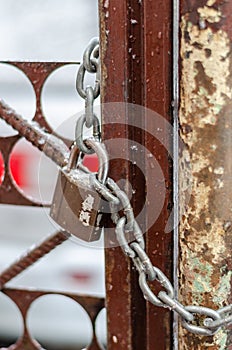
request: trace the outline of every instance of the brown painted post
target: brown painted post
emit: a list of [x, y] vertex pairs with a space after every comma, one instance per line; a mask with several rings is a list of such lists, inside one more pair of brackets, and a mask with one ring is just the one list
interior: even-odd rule
[[[136, 280], [136, 272], [132, 270], [130, 262], [123, 254], [120, 248], [106, 249], [105, 260], [106, 258], [106, 283], [107, 295], [106, 300], [108, 324], [108, 350], [119, 349], [117, 350], [146, 349], [146, 313], [145, 302], [139, 290], [138, 284]], [[100, 5], [101, 27], [101, 40], [102, 74], [103, 80], [101, 94], [102, 98], [102, 102], [131, 102], [136, 99], [137, 103], [141, 103], [141, 80], [140, 65], [136, 67], [137, 83], [134, 79], [136, 74], [132, 74], [131, 57], [128, 52], [129, 46], [129, 36], [130, 20], [129, 1], [119, 1], [117, 0], [109, 1], [101, 0]], [[124, 151], [124, 158], [130, 159], [130, 153], [127, 142], [129, 138], [129, 129], [123, 125], [118, 124], [113, 127], [104, 125], [104, 139], [112, 139], [119, 136], [125, 139], [120, 145]], [[110, 176], [116, 180], [122, 178], [129, 179], [130, 168], [127, 162], [119, 161], [114, 161], [113, 165], [110, 169]], [[103, 118], [104, 123], [111, 123], [112, 118], [117, 118], [117, 111], [110, 109], [110, 114], [104, 113]], [[129, 123], [129, 118], [125, 109], [119, 119], [125, 123]], [[137, 21], [140, 17], [138, 9], [135, 14]], [[115, 149], [108, 149], [113, 158]], [[137, 96], [131, 92], [137, 86]], [[139, 41], [138, 38], [136, 44], [139, 45]], [[137, 29], [141, 28], [138, 24]], [[129, 81], [133, 81], [133, 85]], [[107, 237], [107, 230], [105, 234]]]
[[[143, 52], [144, 58], [144, 105], [160, 114], [166, 120], [172, 124], [172, 110], [171, 106], [172, 96], [172, 1], [168, 0], [156, 0], [150, 1], [143, 1], [144, 7], [144, 44]], [[151, 147], [156, 153], [158, 161], [162, 169], [165, 180], [166, 194], [163, 208], [156, 223], [150, 228], [147, 234], [147, 251], [154, 265], [158, 266], [172, 281], [173, 241], [172, 232], [165, 232], [166, 224], [172, 208], [172, 163], [167, 150], [156, 141], [147, 137], [146, 141], [146, 147]], [[168, 349], [172, 349], [172, 314], [166, 309], [160, 309], [149, 303], [147, 305], [147, 350], [158, 349], [163, 350]], [[166, 139], [171, 147], [172, 137], [169, 130], [163, 130]]]
[[[232, 265], [231, 255], [232, 247], [232, 160], [231, 153], [232, 131], [231, 113], [232, 109], [232, 79], [231, 70], [232, 58], [231, 54], [232, 34], [231, 20], [232, 12], [232, 1], [204, 0], [181, 1], [181, 16], [180, 20], [181, 38], [180, 56], [181, 60], [180, 89], [181, 89], [180, 116], [181, 137], [187, 147], [189, 154], [182, 154], [181, 163], [188, 163], [186, 169], [191, 167], [192, 184], [191, 195], [186, 212], [182, 219], [180, 226], [180, 294], [183, 304], [199, 304], [217, 309], [232, 301], [231, 285]], [[179, 349], [208, 349], [221, 350], [232, 349], [232, 335], [231, 331], [223, 329], [216, 335], [209, 338], [192, 335], [180, 328], [179, 341]], [[180, 190], [186, 187], [186, 174], [182, 172], [180, 178], [185, 180], [180, 182]]]
[[[101, 30], [102, 86], [101, 94], [103, 103], [116, 102], [129, 102], [148, 107], [161, 115], [167, 120], [171, 121], [172, 73], [172, 1], [142, 0], [128, 0], [124, 1], [112, 0], [99, 0], [99, 7]], [[108, 318], [108, 350], [130, 350], [171, 349], [171, 320], [169, 311], [160, 309], [145, 302], [138, 286], [138, 276], [128, 260], [122, 253], [120, 248], [106, 249], [106, 280], [107, 294], [106, 299]], [[120, 145], [123, 150], [124, 158], [133, 159], [133, 155], [127, 141], [128, 138], [142, 144], [156, 154], [165, 177], [166, 193], [163, 209], [157, 221], [146, 234], [147, 251], [153, 263], [160, 268], [171, 278], [172, 272], [172, 233], [164, 233], [171, 206], [171, 165], [167, 151], [161, 146], [159, 142], [144, 132], [144, 120], [142, 116], [140, 121], [141, 131], [125, 127], [126, 123], [133, 122], [125, 109], [119, 112], [103, 106], [104, 139], [123, 138]], [[145, 188], [144, 179], [136, 168], [121, 160], [112, 162], [110, 176], [116, 180], [121, 178], [128, 179], [136, 192], [131, 202], [136, 212], [139, 208], [139, 204], [145, 197]], [[112, 128], [112, 119], [123, 121], [124, 125], [115, 124]], [[171, 135], [164, 130], [165, 137], [171, 141]], [[109, 148], [110, 156], [114, 156], [115, 152], [114, 148]], [[149, 169], [144, 170], [149, 180]], [[146, 216], [141, 224], [146, 225]]]

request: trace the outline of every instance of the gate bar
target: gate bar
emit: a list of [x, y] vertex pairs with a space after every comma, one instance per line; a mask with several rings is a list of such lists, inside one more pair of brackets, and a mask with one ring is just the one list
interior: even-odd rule
[[[181, 136], [189, 151], [188, 160], [183, 154], [180, 161], [190, 163], [191, 169], [191, 195], [185, 215], [180, 224], [180, 295], [184, 304], [198, 304], [217, 309], [232, 302], [232, 261], [231, 257], [232, 245], [232, 213], [231, 209], [232, 189], [232, 159], [231, 154], [232, 132], [231, 114], [232, 106], [232, 58], [231, 54], [232, 36], [232, 1], [199, 0], [180, 0], [181, 9], [180, 26], [181, 33], [180, 55], [181, 59], [180, 74], [180, 120]], [[180, 328], [179, 344], [181, 349], [205, 349], [226, 350], [232, 348], [232, 331], [224, 329], [214, 336], [205, 338], [192, 335]], [[180, 177], [186, 179], [186, 174], [182, 173]], [[180, 183], [180, 192], [184, 184]]]
[[[171, 121], [172, 81], [172, 1], [128, 0], [124, 1], [112, 0], [100, 0], [99, 4], [101, 43], [102, 73], [102, 87], [101, 94], [103, 103], [116, 102], [129, 102], [148, 107], [163, 116], [166, 120]], [[137, 273], [131, 268], [130, 263], [122, 253], [120, 248], [106, 249], [106, 298], [108, 318], [108, 350], [138, 350], [171, 349], [172, 336], [171, 317], [168, 310], [163, 310], [145, 302], [138, 286]], [[111, 139], [120, 137], [125, 139], [129, 138], [143, 144], [146, 148], [155, 149], [165, 177], [166, 195], [163, 209], [157, 221], [149, 230], [146, 235], [147, 251], [153, 263], [163, 270], [167, 276], [172, 277], [172, 233], [163, 233], [172, 207], [172, 166], [166, 150], [149, 136], [140, 131], [116, 125], [110, 127], [105, 124], [118, 116], [114, 110], [110, 110], [103, 106], [103, 123], [104, 139]], [[139, 201], [143, 200], [145, 193], [144, 179], [126, 162], [114, 161], [109, 175], [116, 180], [122, 177], [130, 179], [131, 186], [137, 190], [132, 204], [134, 209], [138, 210]], [[132, 154], [126, 141], [121, 139], [120, 147], [125, 150], [124, 158], [132, 159]], [[124, 115], [120, 115], [120, 119], [126, 124], [130, 119], [125, 110]], [[109, 149], [110, 155], [114, 156], [114, 149]], [[144, 121], [141, 117], [141, 129], [144, 130], [143, 125]], [[170, 134], [165, 136], [172, 142]], [[154, 253], [158, 246], [158, 253]]]

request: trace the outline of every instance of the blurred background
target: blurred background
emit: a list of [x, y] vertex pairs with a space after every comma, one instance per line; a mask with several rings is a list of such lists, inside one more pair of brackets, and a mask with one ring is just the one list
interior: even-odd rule
[[[0, 0], [0, 80], [0, 97], [26, 119], [31, 120], [34, 115], [36, 104], [34, 91], [28, 79], [20, 70], [3, 62], [8, 61], [57, 61], [72, 62], [51, 74], [44, 86], [42, 96], [42, 106], [48, 122], [60, 135], [73, 139], [76, 118], [83, 112], [84, 102], [78, 95], [75, 88], [75, 82], [78, 66], [85, 48], [91, 38], [98, 35], [98, 15], [97, 0], [39, 0], [35, 1], [25, 0]], [[105, 296], [104, 277], [104, 252], [100, 244], [90, 248], [77, 240], [68, 240], [35, 265], [10, 282], [9, 287], [31, 287], [40, 289], [62, 291], [101, 296]], [[47, 349], [81, 349], [90, 343], [92, 335], [92, 325], [85, 310], [68, 298], [57, 295], [48, 295], [37, 300], [30, 309], [27, 320], [30, 332]], [[56, 228], [50, 219], [46, 208], [34, 208], [0, 205], [0, 271], [4, 269], [33, 244], [55, 232]], [[51, 200], [56, 181], [57, 167], [24, 140], [20, 140], [13, 149], [10, 161], [10, 170], [16, 184], [26, 195], [44, 202]], [[0, 347], [10, 345], [21, 335], [23, 326], [20, 314], [15, 305], [4, 295], [0, 292]], [[96, 328], [103, 349], [106, 342], [105, 310], [103, 310], [97, 319]], [[0, 120], [0, 137], [16, 135], [15, 131]], [[3, 164], [0, 152], [0, 184], [4, 174]]]

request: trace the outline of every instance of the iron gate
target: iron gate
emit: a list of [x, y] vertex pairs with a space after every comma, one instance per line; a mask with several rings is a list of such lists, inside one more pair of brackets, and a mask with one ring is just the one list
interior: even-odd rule
[[[178, 46], [173, 45], [173, 27], [175, 36], [174, 43], [177, 41], [178, 1], [173, 1], [100, 0], [99, 6], [102, 72], [102, 84], [101, 96], [103, 104], [102, 114], [104, 123], [103, 139], [114, 139], [120, 135], [127, 159], [133, 159], [134, 155], [125, 140], [129, 139], [142, 144], [156, 155], [165, 177], [166, 192], [164, 205], [157, 221], [146, 234], [147, 251], [154, 265], [158, 266], [170, 279], [173, 273], [173, 249], [175, 253], [178, 247], [173, 245], [173, 232], [163, 234], [173, 206], [173, 166], [166, 148], [144, 131], [145, 118], [139, 120], [140, 129], [130, 129], [131, 120], [125, 109], [119, 116], [117, 111], [107, 109], [107, 103], [118, 102], [129, 102], [147, 107], [157, 112], [170, 122], [176, 117], [178, 105]], [[223, 344], [215, 343], [215, 338], [208, 339], [184, 335], [178, 347], [177, 322], [167, 310], [157, 308], [145, 302], [137, 284], [137, 273], [118, 247], [105, 250], [106, 266], [106, 301], [96, 298], [73, 295], [67, 295], [85, 308], [93, 324], [100, 310], [106, 305], [108, 320], [108, 349], [185, 349], [189, 348], [206, 349], [210, 346], [217, 350]], [[48, 292], [44, 291], [16, 290], [8, 288], [4, 285], [14, 276], [29, 266], [67, 238], [58, 231], [54, 236], [35, 249], [0, 276], [2, 292], [9, 296], [18, 306], [25, 321], [27, 311], [33, 301]], [[41, 91], [45, 80], [53, 70], [59, 67], [64, 63], [32, 63], [9, 62], [25, 72], [33, 85], [36, 95], [36, 113], [33, 120], [52, 132], [43, 114], [40, 102]], [[13, 147], [21, 136], [17, 135], [6, 139], [0, 137], [0, 146], [5, 164], [4, 180], [0, 187], [0, 201], [7, 204], [41, 206], [41, 203], [36, 203], [25, 197], [19, 192], [12, 181], [8, 168], [9, 158]], [[144, 178], [134, 166], [125, 161], [113, 160], [110, 176], [117, 180], [123, 178], [129, 180], [135, 190], [132, 203], [135, 210], [139, 210], [139, 204], [145, 195]], [[202, 1], [202, 3], [181, 1], [181, 20], [183, 25], [186, 15], [193, 26], [199, 21], [199, 8], [221, 5], [220, 1]], [[25, 325], [24, 336], [10, 349], [35, 349], [40, 348], [31, 338]], [[33, 142], [39, 146], [37, 135], [30, 135], [30, 129], [26, 124], [19, 132], [25, 136], [34, 138]], [[0, 112], [8, 118], [13, 117], [17, 125], [17, 117], [2, 106]], [[228, 3], [219, 10], [227, 17], [232, 4]], [[172, 146], [172, 137], [168, 129], [163, 131], [166, 139]], [[185, 100], [185, 90], [187, 83], [183, 77], [182, 86], [182, 100]], [[89, 349], [99, 349], [95, 335]], [[114, 128], [110, 127], [111, 118], [120, 120]], [[191, 132], [191, 126], [181, 125], [185, 133]], [[226, 21], [222, 26], [225, 32], [231, 33]], [[223, 349], [229, 348], [231, 344], [228, 336]], [[182, 33], [187, 43], [189, 39], [185, 28]], [[184, 52], [187, 56], [181, 56], [183, 62], [192, 54]], [[205, 19], [205, 23], [212, 23], [212, 17]], [[218, 23], [213, 30], [220, 30], [220, 20]], [[142, 223], [145, 227], [147, 219], [145, 215]], [[176, 79], [173, 86], [173, 68]], [[114, 149], [109, 149], [110, 154], [114, 155]], [[149, 168], [144, 172], [149, 177]], [[199, 76], [199, 85], [203, 78]], [[180, 78], [183, 70], [181, 65]], [[177, 274], [174, 269], [175, 279]]]

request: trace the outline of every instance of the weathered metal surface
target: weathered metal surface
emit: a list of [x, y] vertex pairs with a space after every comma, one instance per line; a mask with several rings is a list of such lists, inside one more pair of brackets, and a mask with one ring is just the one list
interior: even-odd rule
[[[130, 102], [150, 107], [170, 121], [171, 90], [171, 1], [166, 2], [146, 0], [142, 1], [134, 0], [121, 1], [115, 0], [100, 0], [102, 73], [102, 102]], [[107, 305], [108, 309], [108, 349], [167, 349], [171, 348], [171, 338], [170, 315], [168, 311], [146, 304], [138, 285], [137, 274], [118, 247], [106, 250]], [[110, 123], [113, 118], [117, 118], [117, 110], [108, 112], [103, 110], [104, 122], [110, 125], [104, 125], [104, 139], [121, 137], [125, 139], [120, 143], [120, 147], [125, 150], [123, 157], [131, 160], [135, 159], [132, 150], [128, 147], [127, 138], [142, 144], [156, 154], [165, 176], [167, 191], [163, 210], [155, 225], [150, 229], [147, 235], [147, 242], [148, 252], [154, 264], [158, 265], [167, 275], [171, 275], [172, 238], [170, 233], [164, 233], [171, 206], [170, 201], [171, 182], [170, 177], [170, 165], [167, 152], [157, 140], [144, 133], [144, 121], [142, 117], [140, 121], [141, 129], [125, 128], [126, 121], [130, 125], [131, 117], [125, 111], [119, 116], [123, 121], [123, 125], [119, 123], [113, 129]], [[132, 201], [135, 212], [139, 212], [139, 207], [145, 196], [145, 187], [144, 178], [135, 166], [131, 165], [126, 161], [114, 160], [110, 175], [116, 180], [123, 178], [128, 179], [136, 192]], [[37, 110], [34, 120], [51, 132], [51, 130], [42, 113], [40, 102], [41, 89], [45, 80], [56, 64], [15, 63], [16, 66], [25, 71], [35, 88], [37, 100]], [[8, 199], [8, 203], [21, 204], [39, 205], [22, 196], [14, 187], [9, 175], [7, 166], [10, 153], [19, 136], [14, 136], [7, 139], [0, 139], [0, 146], [6, 148], [4, 155], [6, 170], [5, 179], [1, 188], [5, 188], [3, 200]], [[46, 292], [12, 291], [7, 289], [3, 291], [17, 303], [25, 319], [26, 311], [33, 300]], [[10, 349], [36, 349], [37, 347], [29, 337], [26, 328], [24, 336], [17, 345]], [[103, 299], [92, 299], [95, 306], [96, 314], [92, 313], [92, 321], [103, 305]], [[87, 299], [87, 305], [83, 305], [91, 314], [91, 300]], [[95, 337], [90, 349], [98, 349]], [[145, 228], [146, 218], [142, 218], [140, 224]], [[114, 157], [114, 150], [110, 148], [110, 154]], [[149, 177], [148, 169], [144, 170]], [[77, 302], [83, 303], [79, 298]]]
[[[180, 89], [181, 87], [180, 118], [181, 137], [185, 144], [188, 151], [181, 155], [180, 186], [180, 191], [186, 189], [191, 184], [191, 195], [185, 215], [181, 218], [180, 229], [180, 289], [181, 301], [185, 304], [200, 304], [217, 309], [232, 301], [231, 285], [232, 267], [231, 253], [232, 249], [232, 214], [231, 209], [232, 187], [232, 169], [231, 146], [232, 134], [231, 113], [232, 101], [231, 48], [232, 38], [231, 24], [232, 2], [211, 0], [191, 1], [181, 0], [181, 46], [180, 50], [181, 64]], [[217, 350], [232, 349], [232, 334], [230, 330], [222, 330], [214, 336], [209, 338], [204, 338], [189, 334], [181, 328], [179, 340], [181, 349], [212, 349]], [[188, 175], [191, 170], [191, 179]]]
[[80, 169], [76, 168], [74, 172], [72, 168], [70, 171], [60, 171], [58, 177], [50, 212], [51, 218], [59, 225], [68, 232], [73, 235], [84, 241], [89, 242], [95, 241], [100, 239], [102, 228], [99, 223], [99, 217], [101, 220], [102, 216], [99, 212], [102, 208], [102, 199], [96, 191], [92, 184], [90, 184], [90, 176]]
[[[5, 169], [4, 179], [0, 186], [0, 203], [19, 205], [41, 206], [43, 203], [36, 202], [25, 196], [17, 189], [10, 175], [9, 162], [10, 157], [13, 147], [17, 143], [21, 136], [23, 136], [54, 161], [61, 166], [65, 165], [69, 152], [68, 148], [69, 144], [67, 140], [62, 140], [50, 135], [53, 131], [47, 121], [45, 116], [42, 111], [41, 102], [41, 93], [45, 81], [52, 72], [57, 68], [68, 63], [54, 63], [12, 62], [6, 62], [20, 68], [29, 78], [34, 88], [36, 96], [36, 113], [31, 123], [24, 120], [1, 101], [0, 104], [0, 116], [13, 126], [20, 134], [11, 137], [0, 137], [0, 150], [4, 159]], [[95, 319], [104, 306], [104, 299], [57, 292], [38, 291], [26, 290], [19, 290], [6, 288], [5, 284], [15, 277], [63, 242], [69, 237], [62, 232], [58, 232], [28, 252], [4, 271], [0, 274], [0, 289], [4, 293], [18, 306], [23, 318], [24, 324], [24, 332], [22, 337], [18, 340], [17, 344], [11, 345], [8, 349], [15, 350], [24, 350], [41, 349], [41, 345], [31, 338], [30, 333], [27, 328], [26, 321], [27, 312], [34, 300], [44, 295], [51, 294], [57, 294], [69, 297], [82, 305], [90, 317], [93, 325], [93, 338], [91, 343], [88, 347], [89, 350], [100, 350], [95, 332]], [[37, 125], [48, 131], [48, 134], [38, 128]]]
[[[143, 1], [144, 6], [143, 10], [144, 14], [144, 41], [143, 45], [144, 65], [144, 74], [143, 78], [144, 86], [144, 105], [158, 113], [167, 121], [172, 122], [172, 109], [171, 105], [172, 99], [172, 1], [147, 1]], [[157, 220], [147, 234], [147, 251], [154, 265], [158, 266], [171, 280], [172, 275], [173, 247], [173, 240], [171, 222], [168, 231], [166, 226], [172, 207], [172, 161], [167, 149], [160, 144], [157, 140], [148, 136], [146, 140], [146, 146], [155, 154], [163, 173], [166, 192], [163, 207]], [[172, 314], [166, 309], [159, 309], [148, 303], [147, 308], [148, 315], [147, 316], [148, 321], [147, 325], [148, 349], [168, 349], [172, 348]], [[167, 128], [167, 124], [163, 121], [163, 125], [159, 125], [166, 144], [170, 144], [169, 149], [171, 149], [172, 137], [173, 136]], [[155, 125], [151, 123], [147, 130], [154, 130]], [[147, 168], [148, 180], [150, 171]], [[153, 202], [150, 206], [154, 206]]]
[[[31, 350], [42, 349], [41, 345], [31, 337], [29, 330], [27, 326], [27, 314], [30, 307], [33, 302], [37, 299], [45, 295], [62, 295], [70, 298], [79, 304], [85, 309], [88, 314], [93, 325], [93, 331], [94, 329], [94, 323], [98, 314], [104, 306], [104, 299], [86, 296], [79, 296], [74, 294], [68, 293], [57, 292], [43, 291], [37, 291], [22, 289], [16, 289], [4, 288], [3, 293], [7, 295], [18, 307], [21, 313], [23, 319], [24, 327], [24, 331], [22, 337], [18, 339], [17, 343], [12, 345], [7, 349], [12, 350]], [[89, 350], [100, 350], [97, 340], [95, 332], [94, 331], [93, 338], [91, 344], [86, 348]], [[1, 348], [3, 350], [7, 348]]]
[[[103, 102], [129, 102], [148, 107], [170, 120], [171, 100], [171, 9], [172, 3], [159, 1], [137, 1], [100, 0], [101, 31], [102, 85], [101, 93]], [[171, 338], [170, 313], [166, 310], [162, 310], [151, 305], [146, 305], [138, 288], [137, 273], [132, 268], [119, 248], [106, 249], [106, 276], [108, 319], [108, 349], [169, 349], [171, 345]], [[158, 265], [167, 275], [171, 277], [172, 243], [172, 233], [164, 233], [171, 206], [170, 194], [171, 188], [170, 164], [167, 152], [154, 137], [145, 133], [143, 114], [135, 125], [140, 125], [141, 129], [131, 129], [127, 124], [133, 124], [133, 120], [126, 110], [103, 105], [104, 139], [111, 139], [120, 137], [120, 147], [123, 151], [123, 159], [128, 159], [133, 162], [135, 158], [128, 145], [128, 139], [143, 145], [155, 155], [163, 171], [167, 190], [163, 210], [155, 224], [146, 235], [148, 252], [154, 264]], [[135, 167], [122, 160], [113, 160], [110, 175], [115, 181], [121, 178], [128, 179], [135, 191], [132, 201], [133, 208], [137, 213], [145, 197], [145, 180]], [[115, 150], [110, 148], [109, 152], [112, 157], [117, 154]], [[145, 169], [144, 159], [144, 172], [149, 180], [149, 169]], [[144, 228], [146, 224], [146, 217], [139, 224]], [[112, 120], [118, 120], [118, 124], [111, 125]], [[154, 123], [150, 123], [150, 127], [154, 127]], [[167, 139], [172, 137], [166, 134]]]
[[[132, 61], [132, 57], [128, 52], [130, 46], [139, 44], [138, 38], [129, 38], [133, 29], [131, 26], [131, 12], [135, 2], [114, 0], [110, 1], [100, 0], [100, 7], [101, 33], [102, 83], [101, 94], [102, 102], [106, 103], [111, 102], [135, 102], [140, 103], [141, 87], [141, 79], [140, 66]], [[131, 265], [122, 252], [120, 247], [116, 248], [106, 249], [105, 257], [106, 273], [106, 283], [107, 295], [106, 299], [108, 328], [108, 349], [113, 350], [146, 349], [146, 319], [145, 302], [139, 290], [136, 271], [132, 270]], [[123, 151], [123, 159], [119, 160], [115, 160], [111, 163], [109, 176], [115, 180], [124, 179], [129, 179], [132, 185], [138, 188], [139, 180], [137, 177], [137, 186], [134, 179], [130, 178], [131, 169], [129, 163], [125, 160], [130, 158], [128, 142], [130, 131], [125, 125], [130, 124], [129, 117], [125, 110], [118, 116], [119, 110], [113, 108], [103, 107], [103, 124], [104, 122], [103, 135], [104, 139], [112, 139], [120, 137], [120, 146]], [[107, 147], [112, 159], [116, 153], [116, 149]], [[137, 193], [137, 196], [142, 196], [143, 186], [140, 185], [140, 189]], [[138, 20], [139, 14], [137, 10], [133, 15], [135, 20]], [[111, 124], [112, 120], [118, 120], [118, 124], [114, 124], [113, 129]], [[137, 140], [141, 139], [140, 131], [137, 136]], [[138, 56], [138, 60], [141, 59], [140, 52], [137, 52]], [[134, 95], [132, 95], [132, 89], [134, 89]], [[107, 238], [107, 230], [105, 234]]]
[[[51, 127], [47, 121], [45, 116], [42, 111], [41, 98], [42, 90], [45, 82], [49, 75], [56, 69], [68, 63], [56, 62], [4, 62], [15, 66], [24, 72], [29, 79], [34, 89], [36, 97], [36, 111], [32, 123], [25, 121], [21, 121], [20, 116], [1, 101], [0, 108], [0, 116], [8, 122], [9, 122], [20, 132], [18, 133], [30, 140], [30, 142], [41, 150], [44, 150], [46, 154], [60, 165], [66, 162], [65, 155], [68, 150], [65, 146], [62, 141], [51, 136], [49, 137], [43, 132], [36, 130], [36, 122], [41, 127], [51, 133], [52, 131]], [[0, 187], [0, 203], [23, 205], [41, 206], [42, 203], [37, 202], [26, 196], [20, 191], [16, 187], [10, 173], [9, 164], [10, 155], [13, 148], [20, 138], [20, 135], [16, 135], [9, 137], [0, 137], [0, 149], [4, 160], [5, 168], [4, 180]]]
[[[26, 290], [5, 288], [4, 285], [40, 259], [45, 255], [68, 239], [68, 234], [64, 234], [64, 232], [57, 232], [56, 234], [48, 238], [43, 242], [22, 256], [21, 258], [16, 261], [4, 271], [0, 274], [0, 289], [5, 294], [18, 306], [22, 316], [24, 324], [24, 331], [22, 337], [18, 340], [16, 344], [11, 345], [8, 349], [15, 350], [22, 350], [41, 349], [41, 345], [39, 344], [32, 338], [28, 329], [26, 319], [28, 310], [33, 302], [40, 297], [48, 294], [63, 295], [74, 300], [84, 308], [90, 317], [94, 329], [94, 324], [97, 316], [104, 306], [104, 298], [99, 298], [77, 295], [68, 293], [39, 291]], [[95, 332], [94, 332], [92, 341], [88, 348], [90, 350], [95, 350], [100, 349], [97, 340]]]
[[10, 125], [16, 130], [18, 131], [19, 135], [23, 137], [28, 141], [34, 146], [36, 147], [52, 160], [59, 166], [62, 167], [66, 165], [69, 154], [69, 149], [63, 141], [59, 138], [47, 132], [38, 124], [34, 121], [30, 122], [24, 119], [7, 105], [7, 104], [0, 100], [0, 118]]

